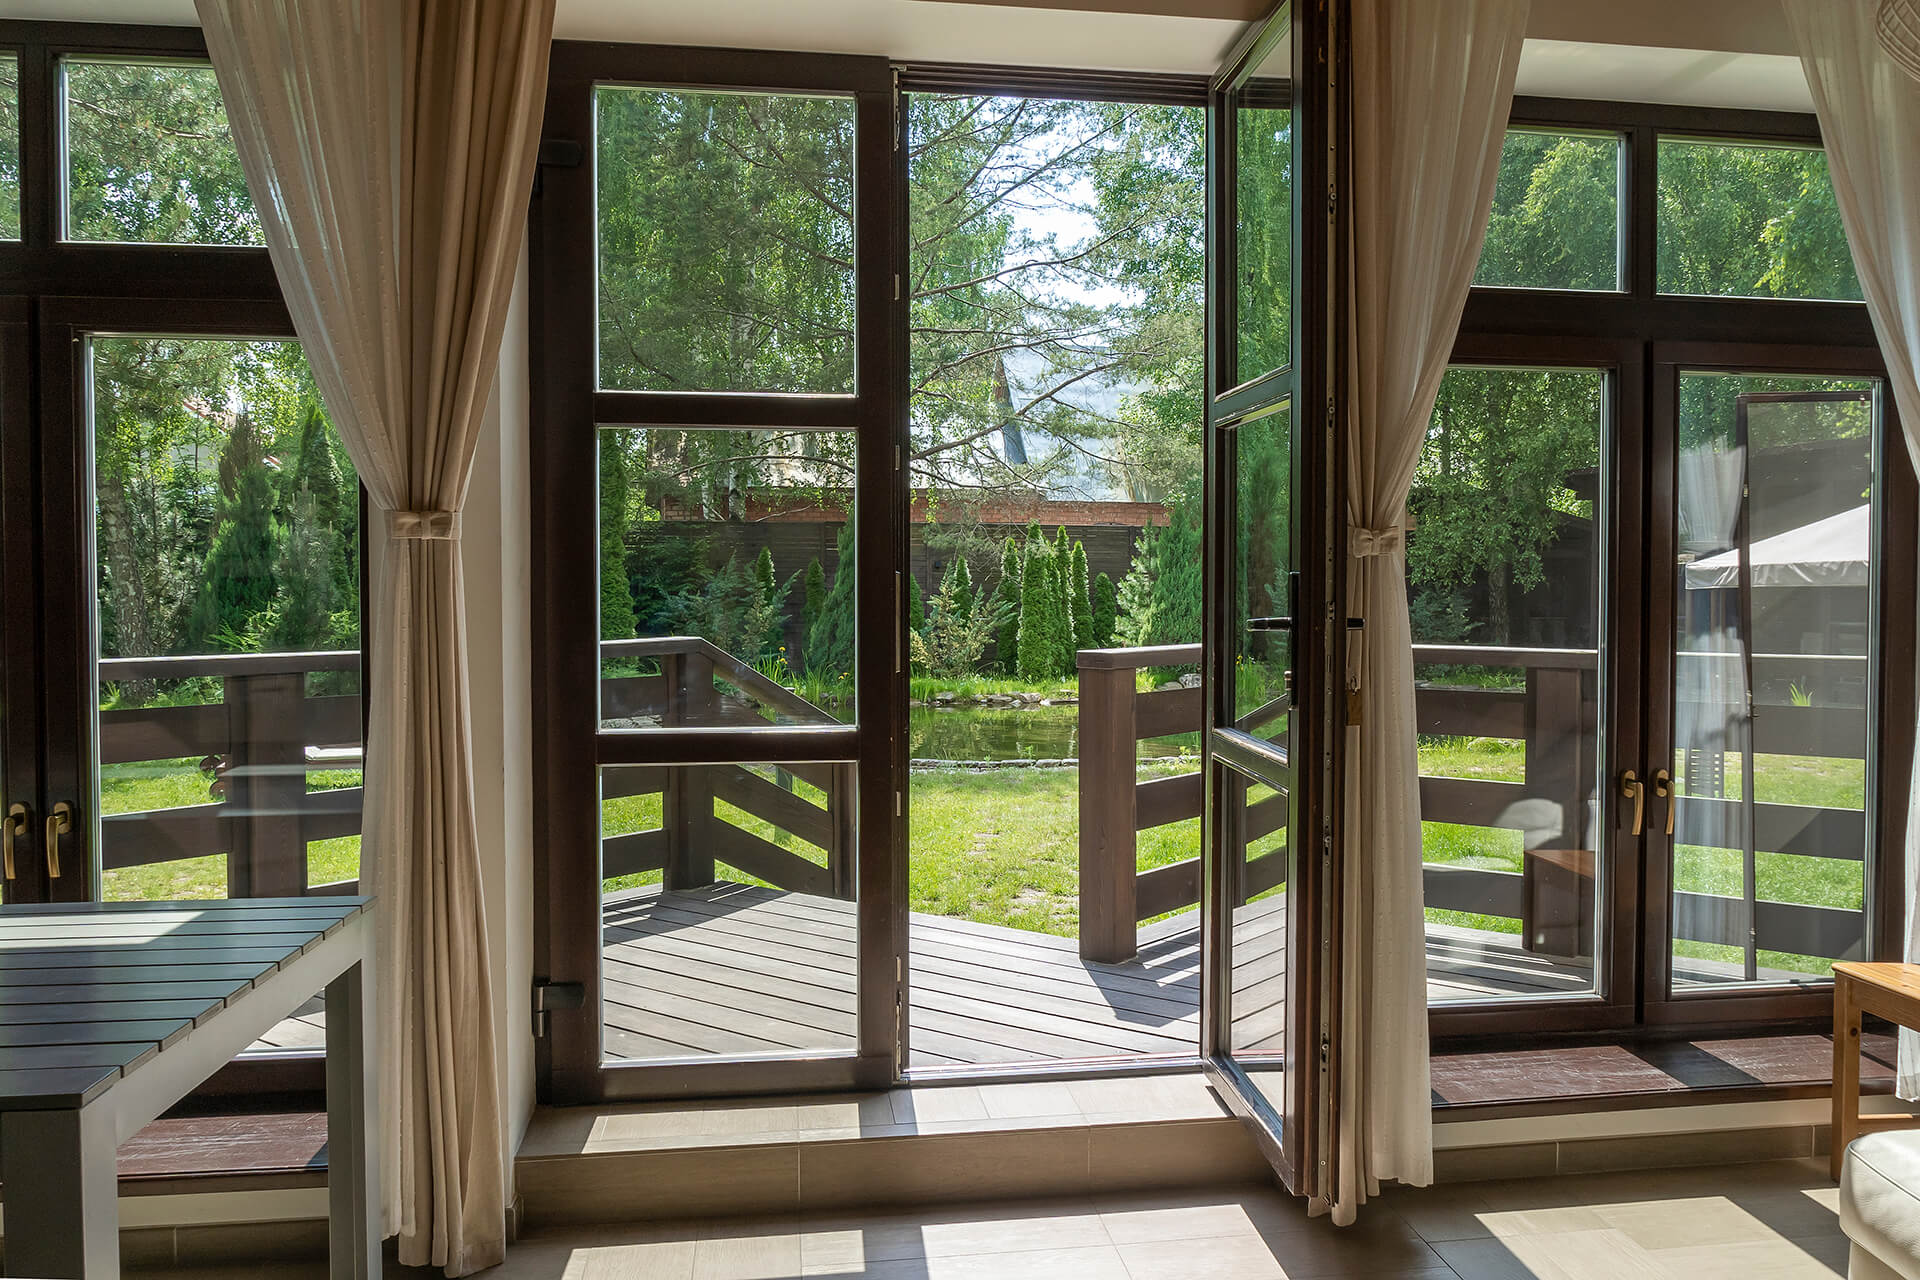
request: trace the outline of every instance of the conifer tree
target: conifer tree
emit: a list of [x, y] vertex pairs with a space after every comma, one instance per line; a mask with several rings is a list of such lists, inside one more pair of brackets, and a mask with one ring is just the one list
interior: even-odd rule
[[923, 596], [916, 576], [910, 570], [908, 576], [909, 590], [908, 613], [908, 623], [909, 631], [915, 634], [924, 633], [926, 620]]
[[947, 576], [951, 585], [950, 597], [956, 617], [962, 621], [972, 618], [975, 600], [970, 568], [965, 556], [957, 556], [949, 568]]
[[806, 648], [810, 642], [814, 626], [824, 611], [827, 593], [823, 567], [819, 558], [812, 558], [805, 570], [800, 634], [802, 645], [801, 659], [793, 665], [798, 669], [802, 669], [802, 663], [806, 662]]
[[223, 500], [220, 518], [202, 570], [200, 589], [189, 618], [188, 635], [193, 646], [202, 653], [245, 642], [254, 617], [272, 605], [276, 593], [274, 577], [278, 532], [273, 516], [275, 493], [265, 459], [265, 448], [248, 413], [237, 413], [221, 458], [219, 474]]
[[1002, 617], [996, 637], [997, 657], [1001, 667], [1008, 674], [1018, 673], [1017, 646], [1019, 627], [1019, 617], [1022, 600], [1022, 579], [1023, 569], [1021, 551], [1011, 535], [1004, 542], [1001, 566], [1001, 577], [997, 592], [1002, 611]]
[[1117, 617], [1117, 594], [1114, 584], [1109, 576], [1103, 572], [1094, 577], [1091, 595], [1092, 646], [1096, 648], [1113, 647]]
[[1073, 612], [1075, 648], [1081, 649], [1094, 647], [1095, 630], [1091, 606], [1087, 555], [1083, 544], [1077, 540], [1073, 543], [1068, 581], [1068, 592]]
[[637, 619], [629, 573], [627, 539], [630, 516], [630, 490], [625, 454], [616, 437], [603, 434], [599, 456], [600, 541], [600, 633], [603, 640], [631, 639], [636, 633]]
[[1029, 544], [1022, 578], [1017, 647], [1017, 673], [1023, 680], [1042, 681], [1058, 675], [1061, 646], [1059, 593], [1050, 552], [1043, 537]]
[[838, 560], [832, 583], [825, 597], [818, 617], [809, 629], [805, 645], [805, 659], [808, 671], [829, 678], [852, 677], [855, 656], [855, 608], [856, 604], [855, 523], [851, 518], [841, 528], [837, 541]]
[[326, 647], [331, 618], [333, 591], [330, 532], [320, 520], [318, 498], [312, 490], [303, 487], [295, 494], [289, 508], [289, 521], [276, 563], [275, 576], [278, 585], [273, 624], [265, 640], [273, 650], [299, 652]]

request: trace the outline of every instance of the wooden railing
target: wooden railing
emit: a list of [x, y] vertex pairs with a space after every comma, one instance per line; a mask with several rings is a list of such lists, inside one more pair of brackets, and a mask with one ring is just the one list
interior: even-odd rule
[[[308, 886], [307, 842], [357, 834], [361, 829], [362, 788], [309, 791], [310, 771], [360, 767], [350, 751], [362, 742], [361, 699], [356, 695], [307, 696], [306, 679], [309, 672], [358, 671], [361, 657], [357, 651], [223, 655], [101, 660], [99, 677], [103, 684], [157, 683], [212, 677], [221, 680], [222, 699], [215, 703], [106, 710], [100, 714], [99, 741], [103, 767], [182, 758], [210, 760], [213, 773], [209, 803], [106, 815], [101, 821], [102, 867], [110, 871], [225, 853], [229, 898], [356, 892], [357, 880]], [[310, 753], [309, 748], [346, 752], [336, 759]]]
[[[781, 889], [848, 900], [854, 897], [855, 768], [851, 763], [790, 763], [756, 769], [735, 764], [615, 767], [602, 771], [602, 800], [648, 795], [661, 795], [662, 821], [658, 828], [606, 838], [602, 844], [602, 876], [607, 879], [659, 870], [668, 889], [695, 888], [717, 882], [717, 862]], [[602, 718], [652, 721], [669, 728], [833, 723], [835, 717], [710, 642], [693, 636], [603, 642], [602, 659], [629, 659], [659, 668], [658, 673], [602, 679]], [[729, 809], [766, 823], [776, 834], [770, 841], [727, 815]], [[782, 846], [790, 837], [813, 846], [823, 854], [819, 862]], [[823, 794], [819, 803], [795, 791], [795, 778]]]
[[[1421, 735], [1512, 740], [1524, 743], [1523, 781], [1422, 775], [1420, 793], [1423, 821], [1526, 832], [1520, 873], [1428, 863], [1423, 874], [1426, 907], [1519, 920], [1525, 949], [1561, 956], [1593, 956], [1595, 857], [1586, 836], [1612, 817], [1611, 791], [1597, 796], [1595, 652], [1591, 650], [1415, 645], [1414, 664], [1512, 668], [1524, 673], [1521, 688], [1427, 685], [1416, 688], [1416, 720]], [[1198, 663], [1199, 645], [1081, 653], [1081, 955], [1110, 962], [1133, 956], [1138, 922], [1197, 904], [1200, 884], [1197, 859], [1138, 872], [1138, 831], [1199, 816], [1205, 795], [1200, 774], [1138, 780], [1138, 739], [1200, 729], [1204, 710], [1197, 688], [1134, 693], [1138, 669]], [[1746, 949], [1763, 950], [1842, 957], [1862, 936], [1863, 911], [1758, 900], [1750, 865], [1742, 898], [1684, 892], [1674, 894], [1673, 937]], [[1713, 844], [1715, 830], [1738, 830], [1744, 809], [1756, 851], [1861, 860], [1866, 845], [1861, 810], [1742, 801], [1701, 793], [1709, 768], [1700, 768], [1676, 811], [1676, 844]], [[1755, 753], [1858, 759], [1864, 748], [1860, 710], [1767, 704], [1755, 708], [1752, 733]], [[1761, 654], [1753, 659], [1753, 682], [1762, 687], [1818, 669], [1828, 682], [1865, 672], [1864, 659]], [[1285, 798], [1274, 795], [1247, 807], [1242, 842], [1248, 844], [1285, 826]], [[1249, 861], [1240, 893], [1252, 897], [1284, 873], [1284, 846]], [[1683, 673], [1682, 695], [1706, 688], [1714, 673], [1697, 666]], [[1718, 703], [1698, 697], [1681, 703], [1682, 714], [1718, 714]], [[1709, 655], [1683, 655], [1683, 663], [1736, 661]], [[1649, 797], [1649, 819], [1661, 820], [1660, 802]], [[1739, 750], [1738, 730], [1725, 750]]]

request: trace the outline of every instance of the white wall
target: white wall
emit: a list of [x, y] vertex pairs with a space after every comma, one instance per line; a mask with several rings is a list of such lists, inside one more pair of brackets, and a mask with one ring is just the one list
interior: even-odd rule
[[530, 591], [528, 363], [528, 265], [523, 248], [508, 316], [496, 384], [477, 452], [462, 522], [469, 649], [476, 818], [494, 1002], [497, 1046], [494, 1065], [501, 1090], [509, 1204], [512, 1199], [512, 1163], [533, 1107], [535, 1082], [530, 1000], [533, 930]]

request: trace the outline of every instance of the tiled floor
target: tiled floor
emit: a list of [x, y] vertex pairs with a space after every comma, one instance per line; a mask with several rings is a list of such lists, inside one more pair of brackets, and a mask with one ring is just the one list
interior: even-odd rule
[[[1356, 1227], [1337, 1230], [1278, 1193], [1244, 1189], [937, 1208], [916, 1211], [707, 1221], [535, 1234], [517, 1244], [497, 1280], [766, 1280], [805, 1276], [863, 1280], [1410, 1280], [1820, 1280], [1845, 1274], [1846, 1244], [1836, 1225], [1834, 1189], [1814, 1160], [1463, 1185], [1390, 1192], [1366, 1208]], [[320, 1276], [324, 1268], [273, 1270], [255, 1266], [220, 1271], [143, 1273], [177, 1278]]]

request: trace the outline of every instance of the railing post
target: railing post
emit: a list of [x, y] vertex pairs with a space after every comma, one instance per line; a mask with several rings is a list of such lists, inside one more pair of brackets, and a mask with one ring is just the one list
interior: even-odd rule
[[[663, 795], [663, 824], [667, 842], [663, 879], [665, 889], [676, 890], [701, 887], [715, 882], [715, 865], [707, 832], [713, 816], [714, 797], [706, 767], [693, 765], [667, 766]], [[715, 697], [712, 660], [700, 654], [677, 653], [661, 655], [666, 704], [662, 719], [664, 727], [693, 727], [712, 723]]]
[[227, 676], [222, 683], [228, 719], [229, 766], [225, 778], [225, 800], [232, 843], [228, 858], [228, 894], [229, 898], [304, 896], [307, 874], [302, 822], [306, 791], [304, 672]]
[[1086, 665], [1092, 651], [1083, 651], [1079, 671], [1079, 931], [1081, 959], [1116, 964], [1132, 959], [1137, 953], [1137, 854], [1135, 668]]
[[846, 901], [854, 901], [858, 895], [854, 852], [856, 778], [854, 764], [831, 765], [830, 785], [827, 790], [826, 804], [829, 826], [828, 867], [834, 897]]
[[1524, 851], [1522, 945], [1526, 951], [1563, 956], [1593, 956], [1595, 853], [1582, 847], [1588, 827], [1585, 809], [1592, 778], [1585, 742], [1581, 671], [1573, 667], [1527, 667], [1525, 785], [1528, 799], [1548, 802], [1560, 815], [1558, 831], [1533, 838]]

